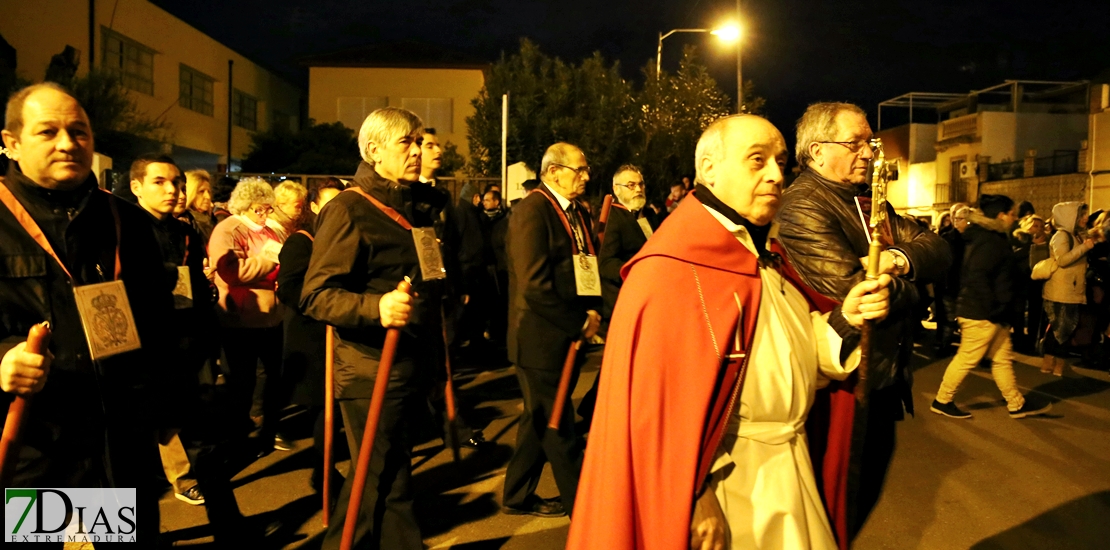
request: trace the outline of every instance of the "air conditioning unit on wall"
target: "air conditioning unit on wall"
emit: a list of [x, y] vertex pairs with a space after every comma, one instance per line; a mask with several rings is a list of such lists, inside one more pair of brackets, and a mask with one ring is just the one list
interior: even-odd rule
[[959, 167], [959, 178], [962, 180], [970, 180], [975, 176], [977, 168], [977, 162], [962, 162]]

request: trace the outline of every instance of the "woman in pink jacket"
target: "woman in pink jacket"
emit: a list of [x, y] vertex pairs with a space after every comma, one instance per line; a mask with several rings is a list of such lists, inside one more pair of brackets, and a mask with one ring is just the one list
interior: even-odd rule
[[[277, 302], [275, 291], [279, 267], [278, 258], [283, 238], [265, 222], [273, 209], [274, 193], [269, 183], [259, 178], [243, 178], [235, 188], [228, 203], [231, 215], [215, 227], [208, 245], [209, 265], [216, 268], [215, 282], [219, 292], [217, 314], [221, 323], [234, 421], [246, 423], [252, 412], [261, 414], [260, 426], [263, 451], [271, 449], [290, 450], [289, 444], [277, 435], [277, 424], [282, 406], [279, 401], [282, 352], [282, 334], [283, 306]], [[263, 367], [261, 380], [263, 384], [261, 407], [252, 408], [256, 376], [256, 366], [260, 361]]]

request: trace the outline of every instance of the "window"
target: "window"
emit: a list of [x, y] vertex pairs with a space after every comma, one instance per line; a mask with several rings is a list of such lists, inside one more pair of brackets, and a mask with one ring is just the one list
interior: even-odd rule
[[453, 98], [402, 98], [402, 107], [412, 111], [420, 116], [427, 128], [435, 128], [438, 132], [453, 133]]
[[179, 106], [186, 108], [208, 116], [213, 116], [213, 79], [183, 64], [180, 67], [180, 83]]
[[233, 91], [232, 106], [233, 109], [232, 118], [234, 124], [248, 130], [257, 131], [257, 99], [254, 98], [236, 89]]
[[375, 110], [388, 106], [388, 97], [339, 97], [337, 101], [337, 117], [338, 121], [357, 132], [368, 115]]
[[296, 116], [285, 113], [276, 109], [272, 111], [270, 129], [279, 129], [287, 131], [296, 132], [297, 130]]
[[102, 27], [103, 65], [106, 69], [115, 71], [120, 75], [123, 85], [130, 89], [149, 95], [153, 95], [153, 62], [154, 50], [107, 29]]

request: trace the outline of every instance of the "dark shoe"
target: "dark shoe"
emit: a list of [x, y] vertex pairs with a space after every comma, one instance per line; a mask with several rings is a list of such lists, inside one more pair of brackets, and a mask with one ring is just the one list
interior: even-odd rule
[[1009, 411], [1010, 418], [1019, 419], [1031, 416], [1041, 415], [1051, 410], [1053, 404], [1046, 402], [1034, 402], [1027, 399], [1021, 409], [1014, 411]]
[[461, 442], [460, 446], [474, 450], [481, 450], [489, 448], [493, 446], [493, 444], [486, 440], [483, 433], [479, 431], [475, 431], [471, 437]]
[[191, 505], [202, 505], [206, 502], [203, 493], [199, 490], [198, 486], [194, 486], [189, 489], [181, 493], [175, 493], [176, 498]]
[[502, 512], [509, 515], [529, 515], [541, 517], [561, 517], [566, 515], [565, 509], [559, 498], [543, 499], [534, 496], [529, 498], [524, 506], [520, 508], [507, 506], [502, 507]]
[[279, 451], [292, 451], [294, 447], [293, 443], [289, 441], [281, 434], [276, 434], [274, 438], [274, 442], [273, 449]]
[[967, 419], [972, 417], [971, 414], [958, 408], [953, 402], [943, 404], [936, 400], [934, 400], [931, 405], [930, 410], [935, 413], [943, 415], [948, 417], [960, 419]]

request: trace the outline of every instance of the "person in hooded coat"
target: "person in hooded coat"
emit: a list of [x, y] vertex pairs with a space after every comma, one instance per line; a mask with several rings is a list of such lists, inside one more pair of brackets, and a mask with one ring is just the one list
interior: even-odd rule
[[1062, 376], [1065, 366], [1063, 354], [1079, 323], [1079, 306], [1086, 303], [1086, 288], [1087, 254], [1095, 245], [1091, 238], [1081, 239], [1078, 230], [1085, 226], [1088, 210], [1085, 204], [1076, 201], [1057, 203], [1053, 208], [1053, 224], [1058, 231], [1052, 236], [1049, 245], [1051, 257], [1057, 261], [1058, 268], [1045, 283], [1043, 293], [1043, 305], [1049, 327], [1044, 339], [1042, 371], [1050, 371], [1056, 376]]

